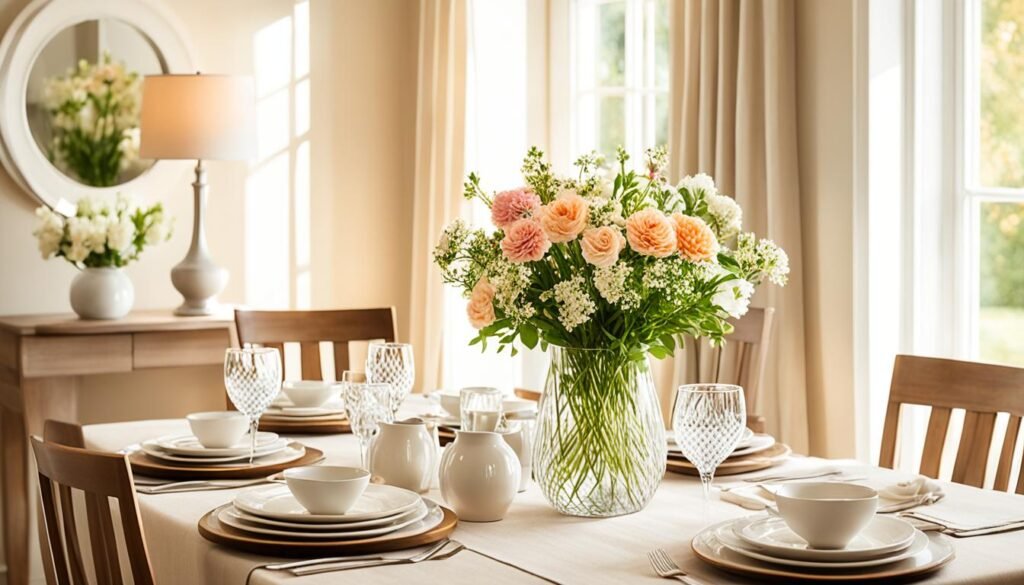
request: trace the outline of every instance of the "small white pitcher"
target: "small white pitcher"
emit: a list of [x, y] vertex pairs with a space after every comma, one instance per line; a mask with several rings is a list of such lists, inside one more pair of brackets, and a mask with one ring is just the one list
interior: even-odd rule
[[377, 477], [386, 484], [407, 489], [419, 493], [423, 493], [429, 490], [437, 455], [437, 449], [431, 433], [422, 421], [414, 419], [409, 421], [390, 423], [380, 422], [380, 430], [369, 448], [369, 465], [371, 474]]

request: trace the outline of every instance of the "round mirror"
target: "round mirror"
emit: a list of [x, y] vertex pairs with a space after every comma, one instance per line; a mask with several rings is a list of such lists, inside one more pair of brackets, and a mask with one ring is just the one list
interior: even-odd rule
[[46, 44], [32, 66], [26, 90], [26, 114], [30, 131], [36, 145], [56, 169], [72, 180], [94, 187], [111, 187], [127, 182], [148, 170], [154, 161], [140, 159], [138, 152], [142, 78], [146, 75], [164, 73], [159, 55], [147, 37], [135, 28], [118, 19], [86, 20], [63, 29]]
[[77, 199], [83, 195], [104, 196], [124, 191], [143, 197], [171, 180], [185, 168], [176, 162], [144, 160], [138, 155], [142, 81], [145, 75], [194, 72], [194, 65], [179, 25], [157, 0], [105, 0], [99, 3], [76, 0], [34, 0], [18, 15], [0, 42], [0, 160], [14, 179], [39, 200], [61, 213], [73, 214]]

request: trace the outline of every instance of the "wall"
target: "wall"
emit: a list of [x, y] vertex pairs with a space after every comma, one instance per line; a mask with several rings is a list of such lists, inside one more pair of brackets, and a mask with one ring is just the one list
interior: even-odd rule
[[855, 65], [854, 20], [855, 0], [797, 0], [797, 90], [805, 300], [809, 429], [813, 454], [835, 457], [852, 457], [856, 454], [855, 435], [854, 295], [855, 139]]
[[[416, 3], [400, 0], [350, 1], [312, 0], [310, 4], [311, 157], [309, 231], [310, 250], [310, 306], [323, 308], [392, 305], [398, 306], [400, 336], [407, 332], [411, 230], [412, 154], [415, 102], [417, 24]], [[36, 202], [0, 170], [0, 314], [69, 312], [68, 289], [75, 272], [66, 262], [41, 260], [32, 235]], [[81, 391], [80, 418], [85, 422], [180, 416], [190, 411], [223, 407], [219, 367], [179, 371], [158, 371], [88, 378]], [[251, 74], [254, 70], [254, 37], [266, 27], [292, 14], [295, 0], [178, 0], [166, 2], [189, 36], [202, 71]], [[211, 162], [208, 237], [212, 255], [232, 273], [222, 301], [246, 303], [246, 237], [260, 237], [246, 232], [244, 217], [248, 169], [245, 163]], [[180, 301], [169, 280], [169, 269], [186, 254], [191, 226], [190, 166], [183, 163], [179, 180], [157, 191], [143, 194], [149, 201], [162, 201], [178, 224], [172, 241], [146, 251], [141, 261], [127, 270], [136, 288], [136, 308], [170, 308]], [[0, 0], [0, 29], [4, 31], [28, 0]]]

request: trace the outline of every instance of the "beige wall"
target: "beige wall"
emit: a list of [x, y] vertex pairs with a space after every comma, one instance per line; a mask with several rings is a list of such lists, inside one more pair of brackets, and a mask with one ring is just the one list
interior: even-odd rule
[[[311, 271], [311, 303], [313, 307], [398, 306], [400, 335], [407, 332], [411, 230], [412, 156], [416, 70], [416, 3], [402, 0], [357, 1], [311, 0], [311, 7]], [[43, 261], [37, 254], [32, 233], [36, 202], [0, 170], [0, 314], [70, 311], [67, 290], [76, 271], [63, 261]], [[180, 371], [157, 371], [89, 378], [81, 390], [80, 419], [88, 422], [179, 416], [189, 411], [223, 406], [219, 367]], [[165, 4], [178, 16], [191, 40], [200, 69], [211, 72], [253, 73], [253, 35], [262, 28], [291, 14], [295, 0], [176, 0]], [[245, 303], [245, 228], [242, 212], [247, 172], [245, 163], [209, 163], [210, 191], [208, 237], [214, 257], [232, 273], [223, 301]], [[135, 285], [137, 309], [174, 307], [180, 299], [169, 281], [169, 270], [187, 251], [192, 212], [189, 164], [184, 164], [178, 181], [144, 195], [149, 201], [162, 201], [177, 223], [177, 232], [170, 242], [146, 251], [141, 261], [127, 270]], [[0, 0], [0, 29], [4, 31], [28, 0]]]
[[798, 111], [805, 301], [810, 441], [813, 454], [849, 458], [855, 456], [854, 343], [854, 185], [855, 169], [854, 99], [855, 93], [854, 0], [797, 0]]

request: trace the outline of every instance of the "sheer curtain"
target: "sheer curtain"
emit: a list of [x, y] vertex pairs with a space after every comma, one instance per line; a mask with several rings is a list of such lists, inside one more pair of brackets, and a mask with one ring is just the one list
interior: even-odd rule
[[412, 279], [410, 295], [410, 340], [417, 352], [417, 389], [428, 390], [437, 387], [440, 379], [445, 297], [444, 288], [439, 272], [433, 265], [432, 250], [444, 226], [459, 215], [461, 209], [464, 160], [467, 42], [467, 0], [421, 0], [419, 6], [419, 29], [413, 226]]
[[[714, 177], [721, 192], [734, 195], [744, 211], [744, 228], [779, 243], [789, 254], [791, 269], [789, 284], [783, 289], [766, 283], [756, 295], [753, 305], [775, 307], [775, 322], [765, 379], [758, 402], [771, 432], [800, 452], [808, 451], [807, 404], [806, 400], [800, 215], [797, 148], [795, 61], [795, 13], [793, 0], [672, 0], [670, 123], [671, 170], [674, 179], [704, 171]], [[658, 364], [659, 386], [667, 392], [685, 379], [682, 354]], [[663, 405], [671, 405], [671, 398], [665, 395]]]

